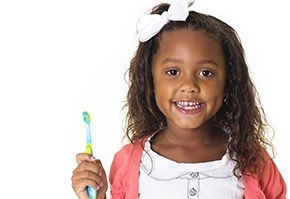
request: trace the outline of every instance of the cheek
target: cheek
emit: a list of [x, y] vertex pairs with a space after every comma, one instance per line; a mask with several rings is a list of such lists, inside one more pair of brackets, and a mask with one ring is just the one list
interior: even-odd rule
[[225, 96], [223, 84], [220, 84], [222, 86], [217, 86], [218, 84], [214, 84], [216, 85], [210, 85], [204, 90], [205, 92], [204, 91], [204, 96], [208, 96], [206, 98], [210, 99], [208, 100], [213, 100], [214, 103], [217, 108], [220, 108], [223, 102], [224, 96]]
[[158, 107], [161, 111], [163, 114], [164, 112], [164, 108], [169, 106], [170, 104], [169, 102], [171, 101], [174, 95], [174, 90], [173, 86], [168, 83], [169, 82], [157, 80], [155, 81], [154, 82], [154, 93], [155, 101]]
[[170, 82], [166, 81], [155, 81], [154, 84], [154, 92], [156, 97], [161, 98], [169, 98], [173, 97], [173, 96], [176, 91], [176, 84], [174, 84]]

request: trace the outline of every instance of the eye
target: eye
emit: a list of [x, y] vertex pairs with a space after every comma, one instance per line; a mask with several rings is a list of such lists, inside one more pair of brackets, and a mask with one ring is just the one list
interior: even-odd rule
[[167, 70], [166, 73], [167, 74], [170, 76], [175, 76], [180, 74], [180, 72], [178, 70], [174, 69], [169, 69], [171, 70]]
[[205, 77], [209, 77], [213, 75], [213, 74], [214, 73], [209, 70], [203, 70], [198, 73], [198, 74]]

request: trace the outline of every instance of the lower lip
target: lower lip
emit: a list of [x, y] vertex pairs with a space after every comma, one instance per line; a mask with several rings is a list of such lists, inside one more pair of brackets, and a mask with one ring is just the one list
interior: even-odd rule
[[193, 115], [198, 113], [202, 111], [204, 109], [205, 105], [204, 103], [201, 103], [199, 108], [192, 110], [188, 110], [181, 108], [176, 105], [176, 103], [174, 103], [174, 105], [177, 109], [178, 111], [184, 114], [189, 114]]

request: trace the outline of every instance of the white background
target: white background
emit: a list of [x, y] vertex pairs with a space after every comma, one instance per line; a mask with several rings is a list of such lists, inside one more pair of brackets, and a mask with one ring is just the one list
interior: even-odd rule
[[[75, 154], [85, 150], [85, 126], [81, 116], [84, 110], [89, 111], [92, 117], [92, 131], [95, 156], [101, 159], [108, 172], [113, 155], [122, 144], [122, 138], [124, 130], [124, 113], [121, 109], [126, 96], [127, 86], [123, 76], [137, 45], [136, 22], [143, 13], [159, 2], [151, 0], [96, 1], [56, 0], [27, 0], [21, 1], [9, 0], [0, 0], [0, 7], [0, 186], [0, 198], [12, 198], [19, 197], [32, 199], [37, 198], [76, 198], [71, 186], [71, 173], [76, 166]], [[197, 11], [213, 15], [225, 21], [235, 28], [240, 35], [247, 57], [253, 79], [258, 89], [268, 119], [276, 131], [274, 142], [277, 154], [275, 161], [287, 183], [290, 183], [290, 159], [286, 151], [290, 151], [289, 136], [290, 131], [289, 122], [289, 44], [289, 21], [290, 16], [289, 7], [286, 0], [267, 1], [197, 0], [193, 8]]]

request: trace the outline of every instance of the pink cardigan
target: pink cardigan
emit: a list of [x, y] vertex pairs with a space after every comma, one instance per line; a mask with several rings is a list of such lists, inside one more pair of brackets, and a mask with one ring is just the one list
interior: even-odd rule
[[[139, 169], [142, 152], [143, 150], [139, 141], [138, 143], [125, 145], [121, 150], [117, 152], [112, 163], [109, 177], [111, 188], [111, 195], [112, 199], [139, 199], [138, 193]], [[262, 178], [263, 179], [258, 180], [250, 175], [243, 175], [244, 186], [245, 186], [244, 198], [249, 199], [286, 199], [286, 185], [274, 162], [273, 162], [271, 158], [268, 162], [268, 166]]]

